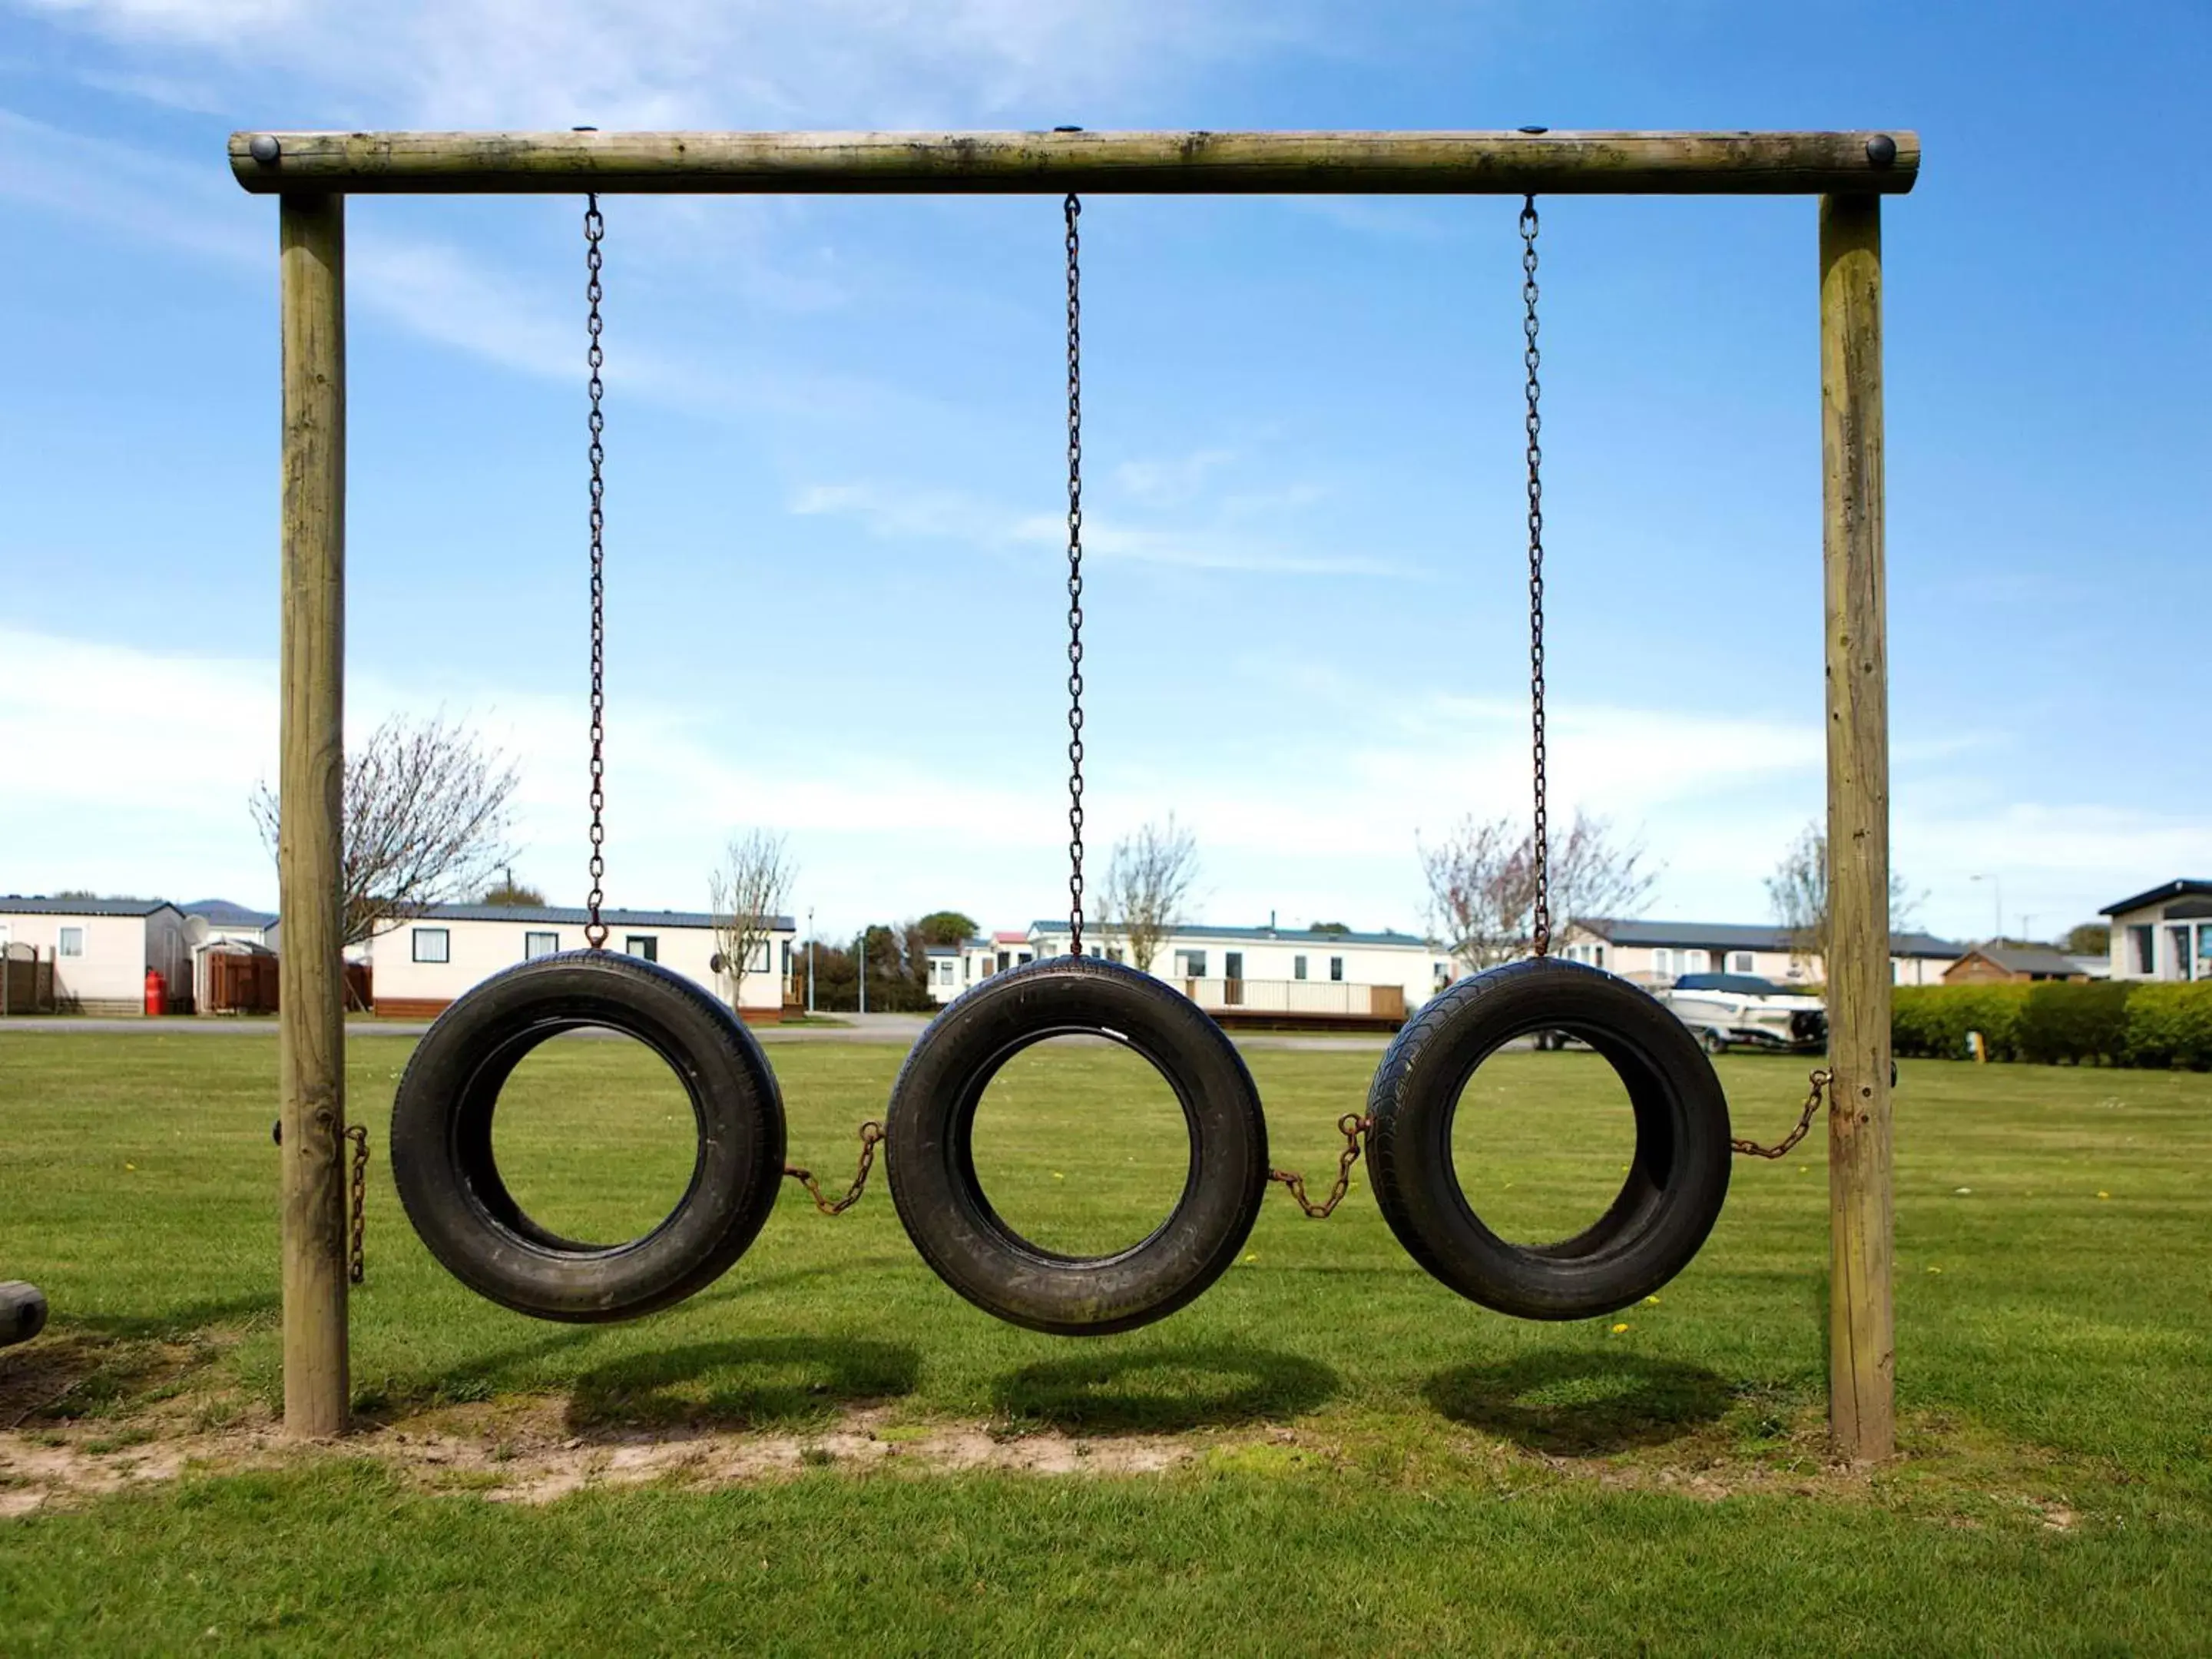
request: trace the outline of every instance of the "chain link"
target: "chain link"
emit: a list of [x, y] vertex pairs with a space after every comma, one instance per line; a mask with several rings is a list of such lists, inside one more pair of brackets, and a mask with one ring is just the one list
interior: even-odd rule
[[1338, 1127], [1346, 1143], [1340, 1157], [1338, 1176], [1326, 1200], [1317, 1203], [1310, 1200], [1303, 1176], [1294, 1172], [1273, 1169], [1269, 1171], [1268, 1181], [1284, 1185], [1309, 1218], [1326, 1218], [1335, 1210], [1348, 1191], [1352, 1167], [1362, 1154], [1363, 1136], [1372, 1128], [1372, 1118], [1348, 1113], [1339, 1120]]
[[1809, 1073], [1810, 1089], [1796, 1127], [1781, 1142], [1769, 1148], [1747, 1139], [1732, 1139], [1731, 1148], [1737, 1154], [1770, 1159], [1780, 1158], [1798, 1145], [1807, 1134], [1833, 1076], [1831, 1071], [1819, 1067]]
[[1534, 890], [1532, 927], [1534, 955], [1547, 956], [1551, 945], [1546, 720], [1545, 635], [1540, 425], [1540, 397], [1536, 240], [1540, 223], [1534, 195], [1525, 196], [1518, 222], [1522, 247], [1526, 389], [1526, 447], [1529, 579], [1533, 798], [1532, 846]]
[[364, 1242], [366, 1213], [365, 1199], [367, 1173], [369, 1158], [368, 1132], [363, 1125], [353, 1125], [345, 1129], [343, 1136], [353, 1143], [355, 1150], [350, 1178], [350, 1229], [348, 1277], [349, 1284], [361, 1285], [365, 1279]]
[[1065, 242], [1066, 265], [1067, 518], [1069, 661], [1069, 783], [1071, 956], [1083, 955], [1084, 867], [1084, 796], [1083, 622], [1080, 332], [1079, 198], [1071, 191], [1064, 199]]
[[596, 193], [589, 194], [583, 227], [586, 243], [589, 421], [590, 642], [590, 887], [585, 937], [589, 949], [603, 949], [609, 932], [601, 917], [605, 869], [604, 652], [605, 641], [603, 382], [601, 249], [605, 224]]
[[823, 1214], [836, 1217], [852, 1206], [861, 1197], [872, 1167], [877, 1147], [885, 1140], [887, 1133], [879, 1122], [870, 1121], [861, 1123], [859, 1132], [860, 1149], [856, 1176], [843, 1198], [834, 1201], [825, 1198], [816, 1176], [810, 1170], [787, 1163], [782, 1172], [785, 1177], [799, 1182], [808, 1190], [817, 1210]]

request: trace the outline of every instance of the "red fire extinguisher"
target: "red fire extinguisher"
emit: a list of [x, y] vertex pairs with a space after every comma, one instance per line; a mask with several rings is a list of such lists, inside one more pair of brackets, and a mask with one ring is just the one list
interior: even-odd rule
[[157, 969], [148, 968], [144, 986], [144, 1012], [148, 1017], [159, 1017], [164, 1013], [166, 1000], [166, 983], [163, 976]]

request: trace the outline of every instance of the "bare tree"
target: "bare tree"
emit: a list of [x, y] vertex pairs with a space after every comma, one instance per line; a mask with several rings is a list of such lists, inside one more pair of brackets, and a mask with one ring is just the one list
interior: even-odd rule
[[1533, 890], [1528, 860], [1530, 837], [1527, 830], [1517, 831], [1510, 819], [1478, 820], [1469, 814], [1435, 845], [1416, 844], [1427, 887], [1431, 927], [1451, 955], [1479, 970], [1522, 954], [1527, 946], [1528, 910]]
[[[1808, 822], [1790, 845], [1765, 884], [1775, 919], [1790, 934], [1793, 959], [1809, 969], [1817, 963], [1825, 973], [1830, 932], [1828, 843], [1826, 832], [1817, 822]], [[1889, 918], [1892, 929], [1913, 926], [1919, 901], [1893, 869], [1890, 875]]]
[[1097, 927], [1120, 934], [1127, 946], [1131, 965], [1148, 973], [1167, 935], [1183, 919], [1182, 911], [1199, 872], [1195, 840], [1189, 830], [1178, 825], [1171, 811], [1164, 824], [1149, 823], [1115, 844], [1095, 902]]
[[[1510, 817], [1484, 820], [1468, 815], [1435, 845], [1416, 844], [1428, 890], [1430, 925], [1451, 953], [1477, 970], [1527, 954], [1533, 947], [1536, 874], [1534, 834]], [[1548, 848], [1551, 921], [1556, 934], [1575, 921], [1633, 915], [1646, 904], [1657, 874], [1645, 866], [1641, 848], [1615, 842], [1609, 823], [1577, 811], [1565, 834], [1553, 834]]]
[[[415, 725], [398, 714], [386, 720], [346, 761], [343, 783], [343, 945], [355, 945], [436, 904], [472, 899], [514, 855], [507, 839], [519, 772], [498, 750], [441, 714]], [[264, 782], [249, 797], [249, 811], [273, 855], [280, 841], [279, 799]]]
[[[729, 840], [722, 864], [709, 874], [709, 894], [713, 930], [721, 971], [730, 976], [732, 1008], [741, 1007], [742, 987], [747, 974], [758, 971], [752, 964], [757, 951], [763, 955], [775, 922], [786, 902], [797, 872], [784, 836], [757, 827]], [[774, 963], [763, 961], [763, 969], [773, 972]]]

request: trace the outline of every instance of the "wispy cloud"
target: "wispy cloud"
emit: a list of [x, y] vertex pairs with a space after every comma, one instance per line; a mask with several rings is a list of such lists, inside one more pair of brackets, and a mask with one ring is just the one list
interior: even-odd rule
[[[1063, 512], [1022, 512], [962, 491], [932, 487], [909, 490], [884, 483], [841, 483], [804, 486], [790, 498], [793, 514], [850, 518], [872, 536], [890, 539], [949, 540], [1002, 553], [1065, 546], [1068, 526]], [[1098, 510], [1086, 509], [1083, 534], [1085, 555], [1134, 563], [1224, 573], [1268, 573], [1313, 576], [1413, 577], [1421, 573], [1406, 562], [1358, 551], [1305, 551], [1282, 538], [1227, 522], [1168, 526], [1130, 522]]]
[[[351, 214], [348, 231], [349, 303], [416, 337], [515, 373], [580, 386], [585, 371], [580, 317], [581, 256], [558, 272], [496, 264], [452, 243], [408, 234], [370, 208]], [[240, 192], [221, 167], [191, 165], [129, 145], [82, 137], [0, 108], [0, 199], [98, 224], [112, 233], [181, 252], [236, 272], [242, 280], [268, 282], [275, 264], [271, 204]], [[700, 413], [748, 412], [832, 421], [858, 414], [938, 413], [929, 399], [861, 376], [754, 361], [743, 374], [722, 371], [713, 359], [666, 343], [648, 317], [648, 337], [611, 336], [608, 381], [621, 392]], [[830, 295], [780, 272], [768, 238], [752, 224], [720, 226], [710, 251], [751, 248], [763, 257], [749, 287], [770, 293], [776, 307], [802, 310], [835, 302]], [[623, 204], [650, 228], [672, 210], [671, 204]], [[46, 159], [64, 149], [73, 159], [66, 182]]]
[[[826, 927], [951, 901], [1017, 922], [1055, 887], [1064, 830], [1053, 751], [1010, 756], [969, 772], [878, 738], [732, 749], [716, 709], [630, 697], [617, 710], [611, 836], [623, 902], [695, 905], [720, 837], [731, 826], [764, 823], [791, 830]], [[75, 885], [272, 899], [273, 873], [244, 810], [248, 791], [274, 773], [276, 727], [273, 662], [112, 646], [0, 624], [0, 752], [9, 756], [7, 837], [0, 890]], [[1439, 831], [1461, 811], [1522, 812], [1528, 791], [1525, 711], [1510, 702], [1414, 695], [1377, 684], [1372, 707], [1413, 710], [1373, 741], [1297, 745], [1283, 735], [1211, 754], [1097, 747], [1092, 824], [1098, 846], [1171, 808], [1198, 833], [1211, 888], [1224, 915], [1263, 914], [1271, 904], [1407, 925], [1416, 916], [1415, 835]], [[1607, 815], [1662, 866], [1662, 911], [1740, 921], [1764, 913], [1759, 883], [1797, 826], [1819, 811], [1821, 727], [1701, 708], [1624, 708], [1568, 702], [1553, 708], [1555, 802]], [[2023, 802], [1996, 812], [1900, 811], [1896, 863], [1915, 884], [1965, 888], [1966, 872], [2003, 870], [2008, 902], [2056, 927], [2161, 876], [2212, 869], [2212, 831], [2199, 823], [2078, 801]], [[401, 684], [356, 663], [348, 682], [352, 736], [393, 711], [460, 715], [521, 763], [519, 874], [558, 895], [574, 892], [582, 844], [576, 819], [580, 761], [579, 699], [489, 683]]]
[[635, 128], [819, 125], [870, 115], [870, 125], [965, 125], [992, 115], [1065, 113], [1129, 87], [1161, 87], [1192, 68], [1309, 43], [1297, 8], [1235, 0], [1194, 9], [1166, 0], [818, 0], [799, 8], [766, 0], [642, 0], [615, 8], [580, 0], [405, 0], [366, 7], [300, 0], [15, 0], [65, 27], [94, 35], [162, 76], [147, 88], [216, 86], [229, 94], [283, 81], [285, 104], [333, 110], [344, 120], [442, 127], [565, 126], [580, 120]]

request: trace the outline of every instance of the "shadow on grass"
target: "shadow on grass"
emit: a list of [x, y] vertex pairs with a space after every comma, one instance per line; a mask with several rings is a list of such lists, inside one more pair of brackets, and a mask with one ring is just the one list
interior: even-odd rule
[[1297, 1415], [1317, 1408], [1338, 1393], [1340, 1380], [1332, 1368], [1308, 1358], [1244, 1345], [1216, 1345], [1201, 1346], [1153, 1347], [1042, 1363], [1021, 1369], [1000, 1380], [994, 1393], [999, 1409], [1011, 1418], [1084, 1431], [1143, 1431], [1167, 1432]]
[[1620, 1352], [1537, 1352], [1503, 1364], [1467, 1365], [1437, 1373], [1425, 1384], [1425, 1396], [1441, 1414], [1540, 1452], [1565, 1455], [1593, 1455], [1664, 1443], [1723, 1417], [1735, 1398], [1730, 1384], [1710, 1370], [1679, 1362]]
[[375, 1421], [392, 1421], [428, 1407], [485, 1402], [501, 1394], [544, 1389], [544, 1380], [532, 1376], [536, 1363], [601, 1339], [599, 1328], [568, 1328], [536, 1340], [457, 1363], [437, 1373], [397, 1371], [373, 1374], [356, 1365], [354, 1410], [358, 1414]]
[[277, 1293], [271, 1290], [216, 1301], [206, 1301], [146, 1315], [87, 1315], [70, 1319], [72, 1328], [107, 1339], [185, 1340], [206, 1327], [252, 1324], [278, 1311], [281, 1304]]
[[195, 1304], [148, 1315], [70, 1316], [62, 1310], [42, 1336], [0, 1352], [0, 1430], [14, 1429], [31, 1421], [110, 1417], [177, 1394], [217, 1358], [228, 1345], [225, 1336], [276, 1311], [274, 1295], [258, 1295]]
[[912, 1394], [919, 1382], [921, 1354], [910, 1346], [855, 1338], [782, 1337], [718, 1341], [624, 1358], [580, 1376], [574, 1385], [567, 1420], [578, 1431], [632, 1427], [748, 1428], [817, 1418], [836, 1407]]

